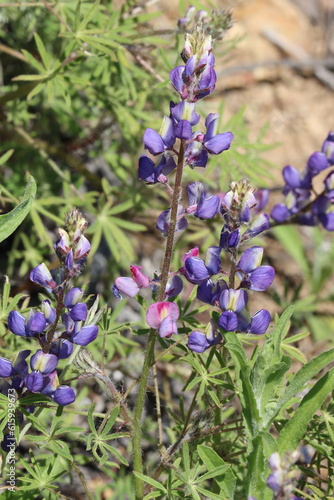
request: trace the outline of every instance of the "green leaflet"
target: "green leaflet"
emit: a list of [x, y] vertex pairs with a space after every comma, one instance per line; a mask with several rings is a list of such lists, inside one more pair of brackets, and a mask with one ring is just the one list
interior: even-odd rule
[[11, 234], [12, 234], [21, 223], [28, 214], [31, 206], [35, 198], [36, 192], [36, 185], [35, 180], [31, 175], [25, 190], [23, 198], [20, 204], [16, 206], [13, 210], [6, 214], [0, 216], [0, 242], [4, 240]]
[[278, 450], [282, 456], [286, 451], [294, 451], [303, 437], [307, 429], [307, 427], [313, 415], [322, 405], [326, 397], [334, 388], [334, 368], [333, 368], [328, 372], [317, 382], [303, 399], [300, 405], [292, 417], [283, 428], [278, 438]]

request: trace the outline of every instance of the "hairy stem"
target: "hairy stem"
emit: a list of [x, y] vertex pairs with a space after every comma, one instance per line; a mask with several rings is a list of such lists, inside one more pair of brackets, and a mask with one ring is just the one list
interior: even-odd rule
[[[138, 391], [133, 421], [133, 435], [132, 439], [133, 455], [133, 467], [135, 472], [143, 474], [143, 467], [141, 447], [141, 419], [144, 405], [147, 386], [147, 382], [151, 365], [154, 359], [154, 348], [156, 336], [156, 330], [151, 329], [149, 335], [141, 376]], [[185, 155], [186, 141], [182, 139], [178, 155], [178, 161], [174, 186], [171, 204], [170, 218], [170, 222], [162, 268], [159, 292], [157, 302], [163, 301], [167, 282], [169, 275], [175, 237], [175, 232], [177, 223], [178, 207], [181, 191], [182, 175], [185, 162]], [[143, 481], [135, 476], [135, 500], [143, 500]]]

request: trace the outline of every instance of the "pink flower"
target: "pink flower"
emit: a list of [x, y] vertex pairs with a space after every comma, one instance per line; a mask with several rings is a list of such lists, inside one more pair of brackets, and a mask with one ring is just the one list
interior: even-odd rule
[[179, 311], [178, 307], [175, 303], [169, 302], [158, 302], [149, 306], [146, 315], [146, 321], [149, 326], [153, 328], [158, 329], [158, 334], [162, 337], [169, 337], [173, 334], [178, 334], [176, 322], [179, 317]]

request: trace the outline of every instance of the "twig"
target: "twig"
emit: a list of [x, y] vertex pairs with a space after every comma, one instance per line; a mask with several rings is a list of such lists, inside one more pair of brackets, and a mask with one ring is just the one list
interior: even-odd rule
[[154, 364], [152, 369], [153, 373], [154, 385], [154, 390], [156, 402], [157, 418], [159, 439], [158, 444], [159, 449], [162, 455], [164, 455], [163, 438], [162, 421], [161, 410], [160, 397], [158, 384], [157, 375], [157, 369], [156, 364]]
[[51, 4], [50, 6], [46, 0], [41, 0], [46, 8], [58, 19], [60, 23], [64, 25], [68, 31], [72, 32], [72, 30], [70, 26], [62, 19], [52, 7]]

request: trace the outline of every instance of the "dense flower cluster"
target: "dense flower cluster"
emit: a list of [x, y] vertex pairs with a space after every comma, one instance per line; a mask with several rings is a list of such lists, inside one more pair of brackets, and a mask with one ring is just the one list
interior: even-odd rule
[[80, 212], [74, 208], [67, 216], [66, 221], [67, 231], [59, 229], [60, 238], [54, 245], [56, 253], [60, 261], [60, 267], [50, 272], [44, 263], [39, 265], [33, 269], [30, 275], [30, 279], [43, 287], [56, 298], [56, 309], [49, 299], [42, 300], [41, 312], [31, 308], [26, 316], [15, 310], [11, 311], [8, 317], [8, 328], [14, 335], [33, 338], [38, 342], [39, 348], [31, 357], [29, 363], [25, 360], [31, 355], [31, 350], [20, 351], [13, 362], [6, 358], [0, 358], [0, 389], [2, 393], [8, 393], [8, 388], [15, 388], [18, 398], [29, 393], [39, 393], [49, 396], [60, 405], [66, 405], [72, 403], [75, 399], [75, 393], [71, 387], [64, 385], [60, 385], [56, 369], [60, 359], [68, 358], [73, 350], [73, 344], [85, 346], [94, 340], [98, 333], [98, 327], [93, 324], [84, 324], [87, 319], [88, 312], [86, 303], [80, 302], [83, 297], [83, 291], [79, 288], [71, 286], [72, 278], [79, 274], [90, 250], [90, 245], [83, 233], [88, 224]]
[[295, 168], [289, 165], [283, 168], [283, 177], [285, 182], [285, 186], [283, 192], [285, 196], [285, 201], [274, 206], [270, 215], [276, 222], [281, 223], [289, 220], [302, 225], [316, 226], [320, 222], [324, 228], [329, 231], [334, 231], [334, 213], [333, 209], [334, 197], [334, 170], [331, 170], [327, 175], [324, 181], [323, 191], [319, 194], [312, 198], [312, 194], [316, 192], [313, 183], [315, 177], [334, 165], [334, 133], [330, 132], [327, 138], [323, 143], [321, 151], [314, 152], [309, 158], [303, 173], [301, 173]]
[[[167, 300], [181, 292], [183, 285], [181, 276], [191, 283], [198, 286], [196, 298], [219, 309], [221, 313], [217, 325], [211, 320], [204, 332], [194, 331], [189, 334], [188, 347], [198, 353], [220, 342], [224, 331], [234, 331], [261, 334], [265, 333], [271, 320], [269, 312], [262, 308], [250, 316], [246, 309], [248, 299], [247, 290], [265, 291], [272, 282], [275, 274], [273, 267], [261, 265], [263, 248], [256, 246], [246, 249], [238, 259], [238, 248], [270, 227], [268, 215], [259, 213], [267, 201], [267, 191], [260, 191], [256, 196], [247, 181], [232, 183], [230, 192], [211, 195], [206, 192], [202, 183], [192, 182], [186, 186], [187, 207], [180, 203], [177, 208], [175, 232], [184, 230], [188, 224], [187, 217], [193, 216], [203, 219], [211, 219], [218, 215], [222, 216], [224, 222], [219, 245], [208, 249], [206, 261], [200, 259], [198, 247], [189, 251], [183, 258], [182, 268], [169, 274], [169, 280], [162, 301], [151, 304], [146, 311], [146, 322], [152, 328], [156, 329], [161, 337], [169, 337], [178, 332], [176, 323], [180, 313], [177, 305]], [[185, 64], [175, 67], [170, 74], [171, 82], [181, 99], [178, 104], [171, 102], [169, 116], [165, 116], [159, 133], [148, 128], [144, 135], [144, 147], [154, 156], [160, 155], [156, 165], [147, 155], [140, 156], [139, 165], [139, 178], [150, 184], [160, 183], [166, 185], [169, 192], [174, 193], [168, 182], [168, 176], [181, 161], [184, 166], [205, 167], [210, 154], [217, 155], [230, 148], [233, 138], [232, 132], [217, 133], [219, 115], [211, 112], [205, 119], [205, 132], [192, 130], [201, 120], [195, 109], [197, 101], [214, 91], [216, 79], [211, 35], [206, 34], [199, 23], [191, 33], [185, 33], [185, 44], [181, 56]], [[122, 298], [122, 293], [132, 298], [143, 288], [151, 287], [155, 292], [159, 286], [159, 277], [152, 280], [142, 273], [140, 266], [130, 266], [132, 277], [118, 277], [112, 290], [117, 298]], [[159, 215], [156, 226], [165, 236], [169, 235], [172, 209], [167, 209]], [[220, 257], [223, 250], [231, 259], [231, 270], [222, 270]], [[228, 282], [223, 278], [229, 276]], [[189, 11], [190, 18], [194, 15]], [[240, 284], [235, 284], [237, 278]]]

